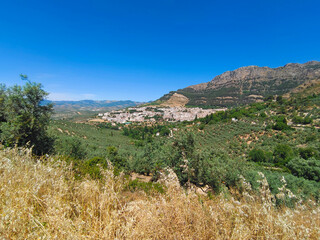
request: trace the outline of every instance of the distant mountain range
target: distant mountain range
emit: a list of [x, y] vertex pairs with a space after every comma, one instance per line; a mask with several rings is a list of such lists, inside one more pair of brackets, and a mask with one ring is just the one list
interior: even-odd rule
[[320, 78], [320, 62], [316, 61], [311, 61], [303, 64], [289, 63], [282, 67], [275, 68], [252, 66], [242, 67], [233, 71], [228, 71], [213, 78], [211, 81], [191, 86], [171, 92], [165, 95], [155, 102], [164, 105], [178, 105], [201, 106], [214, 106], [225, 107], [245, 104], [253, 102], [260, 101], [265, 97], [272, 95], [281, 95], [296, 91], [302, 88], [301, 86], [306, 85], [319, 84]]
[[54, 112], [55, 112], [53, 117], [56, 119], [63, 118], [69, 118], [81, 115], [90, 115], [95, 114], [100, 111], [101, 113], [113, 110], [121, 109], [139, 105], [144, 103], [140, 102], [137, 102], [129, 100], [119, 100], [121, 101], [113, 100], [104, 100], [100, 101], [92, 100], [68, 101], [56, 101], [44, 100], [42, 104], [52, 103], [54, 106]]
[[138, 105], [143, 103], [127, 100], [122, 100], [118, 101], [114, 100], [104, 100], [100, 101], [92, 100], [68, 101], [55, 101], [45, 100], [45, 103], [53, 103], [54, 105], [55, 110], [83, 110], [88, 111], [86, 110], [95, 111], [101, 111], [110, 109], [112, 110], [116, 108], [124, 108]]

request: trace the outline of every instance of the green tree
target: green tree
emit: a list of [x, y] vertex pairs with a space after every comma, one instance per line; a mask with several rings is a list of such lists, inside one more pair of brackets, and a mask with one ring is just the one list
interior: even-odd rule
[[0, 140], [3, 145], [11, 147], [15, 145], [21, 146], [25, 146], [28, 144], [33, 147], [33, 152], [39, 155], [50, 152], [52, 149], [53, 143], [53, 139], [49, 137], [46, 130], [49, 123], [52, 110], [52, 104], [42, 104], [42, 100], [49, 94], [43, 90], [41, 84], [27, 82], [23, 87], [16, 85], [7, 89], [2, 85], [0, 88]]
[[1, 84], [0, 85], [0, 123], [5, 121], [4, 109], [4, 105], [6, 97], [6, 89], [5, 85]]
[[296, 157], [291, 160], [287, 165], [287, 167], [291, 170], [292, 174], [299, 177], [303, 177], [306, 179], [317, 181], [319, 182], [320, 180], [320, 161], [312, 157], [306, 160], [298, 157]]
[[262, 118], [266, 118], [267, 116], [265, 112], [261, 112], [263, 113], [260, 113], [260, 117]]
[[254, 148], [254, 149], [250, 151], [249, 155], [249, 159], [252, 161], [257, 162], [266, 162], [266, 156], [263, 150]]
[[55, 152], [68, 156], [69, 156], [75, 159], [84, 159], [86, 156], [86, 152], [85, 147], [82, 142], [78, 137], [64, 137], [60, 139], [58, 139], [55, 143]]
[[124, 158], [121, 157], [118, 151], [118, 150], [119, 149], [114, 146], [108, 146], [107, 149], [107, 155], [108, 157], [116, 168], [118, 168], [118, 169], [126, 167], [127, 163]]
[[285, 117], [286, 116], [281, 115], [279, 116], [278, 116], [276, 120], [275, 125], [274, 125], [271, 127], [275, 130], [283, 131], [281, 130], [289, 130], [293, 129], [291, 127], [287, 125], [287, 121]]
[[300, 155], [303, 159], [307, 159], [313, 157], [318, 158], [319, 156], [319, 154], [317, 150], [311, 147], [308, 147], [304, 148], [299, 148], [298, 150]]
[[277, 96], [276, 101], [276, 102], [280, 104], [280, 105], [283, 104], [284, 101], [282, 96]]
[[277, 165], [282, 166], [289, 162], [292, 158], [294, 155], [294, 153], [292, 149], [289, 145], [283, 144], [279, 144], [275, 147], [274, 152], [274, 161]]

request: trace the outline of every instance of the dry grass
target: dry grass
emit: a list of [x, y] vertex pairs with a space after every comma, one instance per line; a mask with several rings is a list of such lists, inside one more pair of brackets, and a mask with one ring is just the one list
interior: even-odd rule
[[[74, 180], [72, 169], [61, 162], [50, 159], [36, 160], [31, 157], [29, 150], [0, 150], [0, 238], [7, 239], [320, 239], [320, 207], [300, 205], [295, 209], [283, 208], [279, 210], [273, 207], [273, 197], [268, 190], [267, 182], [262, 175], [261, 182], [261, 193], [259, 198], [250, 195], [250, 185], [243, 182], [245, 190], [240, 202], [232, 198], [228, 200], [220, 196], [209, 199], [189, 192], [188, 194], [177, 186], [175, 178], [168, 178], [166, 182], [168, 189], [166, 194], [162, 195], [149, 196], [142, 194], [124, 192], [125, 181], [122, 176], [114, 176], [112, 169], [104, 171], [104, 183], [88, 179], [80, 181]], [[282, 194], [290, 194], [283, 185]]]

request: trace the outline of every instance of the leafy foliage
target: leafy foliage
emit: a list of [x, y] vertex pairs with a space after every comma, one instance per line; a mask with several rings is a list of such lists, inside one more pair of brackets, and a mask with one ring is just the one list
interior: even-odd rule
[[274, 125], [271, 127], [275, 130], [279, 130], [280, 131], [285, 130], [289, 130], [293, 129], [291, 127], [287, 125], [287, 121], [285, 116], [278, 116], [276, 119], [276, 121]]
[[274, 162], [278, 165], [284, 165], [289, 162], [289, 161], [294, 155], [292, 148], [289, 145], [285, 144], [279, 144], [275, 147], [274, 152]]
[[287, 165], [287, 166], [291, 171], [293, 175], [307, 179], [312, 180], [319, 182], [320, 180], [320, 163], [319, 159], [316, 159], [312, 157], [306, 160], [301, 158], [295, 158], [290, 161]]
[[151, 141], [151, 138], [156, 135], [161, 136], [168, 136], [170, 133], [169, 127], [165, 125], [156, 125], [154, 126], [134, 126], [124, 127], [123, 130], [123, 134], [137, 140], [147, 140]]
[[25, 86], [22, 87], [17, 85], [7, 89], [2, 85], [0, 88], [0, 134], [1, 132], [0, 140], [3, 145], [11, 147], [15, 145], [22, 146], [28, 145], [33, 147], [33, 152], [40, 155], [52, 151], [53, 139], [49, 137], [46, 130], [49, 123], [52, 110], [52, 105], [43, 105], [42, 102], [48, 93], [43, 90], [41, 84], [31, 83], [27, 82]]
[[258, 149], [254, 148], [254, 149], [250, 151], [249, 155], [249, 159], [252, 161], [257, 162], [271, 162], [272, 160], [272, 153], [270, 152], [266, 152], [261, 149]]
[[69, 156], [76, 159], [84, 159], [86, 156], [86, 152], [85, 148], [80, 139], [76, 137], [70, 138], [65, 137], [57, 140], [55, 145], [56, 149], [59, 149], [59, 153], [64, 155]]
[[136, 179], [136, 180], [129, 181], [125, 188], [125, 189], [130, 191], [133, 192], [140, 190], [141, 190], [148, 194], [158, 193], [162, 194], [165, 193], [165, 189], [164, 186], [158, 183], [148, 182], [142, 182]]

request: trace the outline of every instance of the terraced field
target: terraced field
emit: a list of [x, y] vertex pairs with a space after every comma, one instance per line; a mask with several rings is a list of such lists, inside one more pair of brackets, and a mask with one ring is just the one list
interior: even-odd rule
[[282, 132], [271, 129], [266, 130], [262, 122], [253, 122], [242, 120], [237, 122], [231, 122], [208, 125], [207, 124], [203, 130], [196, 129], [192, 131], [195, 133], [196, 143], [198, 149], [214, 149], [227, 152], [232, 157], [243, 157], [247, 153], [254, 148], [260, 148], [267, 151], [272, 151], [275, 145], [282, 143], [286, 143], [292, 147], [302, 147], [308, 145], [316, 147], [319, 137], [319, 132], [315, 129], [308, 127], [299, 128], [293, 131], [288, 131]]
[[121, 130], [116, 130], [99, 127], [96, 125], [92, 125], [84, 123], [76, 123], [69, 121], [58, 120], [56, 121], [52, 121], [49, 130], [51, 134], [56, 136], [57, 140], [55, 146], [57, 152], [63, 152], [63, 145], [67, 142], [74, 141], [80, 144], [81, 148], [87, 153], [87, 158], [98, 156], [106, 156], [107, 146], [113, 146], [119, 149], [119, 153], [131, 152], [135, 153], [135, 148], [133, 140], [128, 137], [124, 136]]

